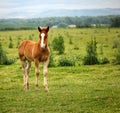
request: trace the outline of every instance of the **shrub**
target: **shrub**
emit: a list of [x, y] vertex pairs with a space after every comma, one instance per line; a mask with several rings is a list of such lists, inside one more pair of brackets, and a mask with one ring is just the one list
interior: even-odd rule
[[118, 40], [114, 40], [113, 43], [113, 47], [111, 48], [117, 48], [119, 45], [119, 41]]
[[98, 64], [99, 63], [97, 57], [93, 55], [92, 57], [92, 55], [90, 56], [88, 55], [84, 57], [83, 62], [84, 65], [89, 65]]
[[8, 60], [7, 55], [6, 57], [6, 53], [3, 49], [1, 43], [0, 44], [0, 64], [3, 65], [1, 64], [6, 64]]
[[73, 44], [71, 37], [69, 37], [69, 44]]
[[120, 44], [117, 48], [115, 55], [115, 64], [120, 64]]
[[55, 50], [59, 52], [59, 54], [63, 54], [65, 49], [63, 37], [60, 35], [58, 37], [54, 38], [53, 42], [52, 40], [53, 50]]
[[9, 44], [9, 48], [13, 48], [13, 44], [12, 39], [13, 38], [9, 37], [9, 42], [10, 40]]
[[83, 59], [83, 64], [85, 65], [89, 65], [98, 64], [99, 62], [98, 63], [97, 53], [97, 49], [96, 51], [97, 47], [97, 43], [95, 38], [93, 39], [88, 43], [87, 44], [86, 50], [87, 54]]
[[100, 59], [100, 64], [105, 64], [109, 63], [109, 62], [108, 58], [104, 57], [105, 58]]
[[66, 56], [62, 56], [59, 60], [59, 66], [75, 66], [75, 61], [74, 57]]
[[12, 64], [17, 60], [13, 58], [14, 59], [8, 59], [6, 63], [4, 64], [6, 65], [11, 65]]
[[10, 37], [9, 35], [9, 40], [12, 41], [11, 35]]
[[15, 61], [15, 59], [8, 59], [6, 53], [3, 49], [1, 43], [0, 44], [0, 64], [3, 65], [3, 64], [8, 65], [13, 64]]
[[74, 58], [75, 60], [75, 64], [76, 66], [80, 66], [82, 62], [81, 63], [82, 59], [79, 53], [78, 55], [77, 55], [76, 54]]
[[9, 48], [13, 48], [13, 44], [12, 41], [10, 41], [9, 46]]
[[55, 66], [54, 63], [52, 49], [51, 51], [49, 61], [49, 67], [54, 67]]

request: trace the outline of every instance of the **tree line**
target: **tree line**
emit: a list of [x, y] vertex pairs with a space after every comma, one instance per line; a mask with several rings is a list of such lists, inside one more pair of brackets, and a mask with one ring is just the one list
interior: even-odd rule
[[53, 27], [51, 26], [63, 27], [67, 27], [69, 25], [76, 25], [78, 27], [92, 27], [90, 26], [95, 24], [98, 28], [101, 25], [111, 25], [113, 27], [120, 27], [120, 17], [119, 15], [117, 16], [104, 16], [90, 17], [86, 16], [80, 17], [57, 17], [41, 18], [25, 19], [0, 19], [0, 30], [21, 30], [21, 29], [25, 30], [30, 29], [34, 29], [38, 26], [48, 26]]

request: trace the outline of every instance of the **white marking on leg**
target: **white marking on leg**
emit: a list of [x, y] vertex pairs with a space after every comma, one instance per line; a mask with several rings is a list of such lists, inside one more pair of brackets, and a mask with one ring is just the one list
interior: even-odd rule
[[44, 39], [45, 34], [43, 32], [41, 35], [41, 48], [45, 48]]
[[38, 87], [38, 76], [36, 76], [36, 87]]
[[22, 68], [23, 74], [24, 86], [26, 85], [26, 77], [25, 72], [25, 68]]
[[44, 83], [45, 91], [49, 91], [47, 81], [47, 71], [49, 60], [49, 59], [45, 62], [44, 63], [43, 71], [44, 77]]
[[26, 89], [28, 89], [28, 81], [29, 77], [27, 73], [27, 69], [25, 69], [25, 81]]
[[29, 63], [27, 63], [26, 69], [27, 71], [29, 67]]
[[47, 78], [48, 77], [44, 76], [44, 86], [48, 85], [47, 84]]
[[22, 69], [23, 73], [24, 85], [24, 89], [27, 90], [27, 83], [26, 85], [27, 77], [26, 79], [27, 74], [25, 66], [25, 61], [22, 61]]
[[48, 85], [47, 84], [47, 67], [45, 63], [44, 65], [43, 73], [44, 75], [44, 86]]
[[48, 69], [47, 71], [49, 60], [47, 60], [44, 64], [43, 70], [44, 78], [44, 85], [47, 85], [47, 73]]

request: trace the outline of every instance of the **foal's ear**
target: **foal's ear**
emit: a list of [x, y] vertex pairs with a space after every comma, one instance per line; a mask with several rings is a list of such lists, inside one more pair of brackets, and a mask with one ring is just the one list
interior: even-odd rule
[[38, 25], [38, 31], [41, 32], [41, 29]]
[[48, 32], [49, 30], [49, 26], [48, 26], [46, 31]]

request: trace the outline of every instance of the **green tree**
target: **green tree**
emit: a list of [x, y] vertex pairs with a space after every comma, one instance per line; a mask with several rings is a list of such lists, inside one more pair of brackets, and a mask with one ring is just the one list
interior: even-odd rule
[[120, 16], [118, 17], [112, 18], [111, 21], [111, 27], [120, 27]]
[[3, 64], [7, 64], [8, 60], [7, 55], [6, 57], [6, 52], [3, 50], [2, 45], [0, 42], [0, 64], [2, 65]]
[[87, 54], [84, 58], [83, 61], [84, 66], [85, 65], [89, 65], [98, 64], [99, 62], [98, 63], [97, 52], [97, 45], [96, 38], [92, 39], [89, 43], [88, 41], [86, 49]]
[[54, 38], [53, 42], [52, 40], [53, 50], [55, 50], [59, 52], [59, 54], [63, 54], [65, 49], [64, 43], [63, 36], [59, 35], [58, 37]]

